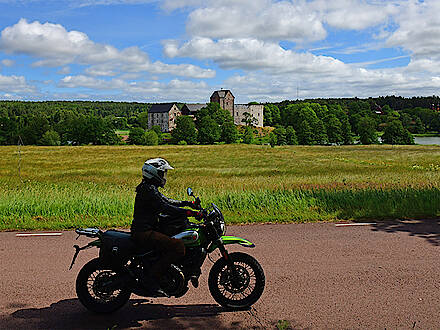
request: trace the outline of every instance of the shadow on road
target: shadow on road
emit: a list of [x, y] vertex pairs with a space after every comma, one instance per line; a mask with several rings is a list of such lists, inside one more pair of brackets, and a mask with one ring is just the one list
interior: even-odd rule
[[421, 220], [402, 220], [382, 222], [373, 225], [373, 231], [382, 231], [390, 233], [399, 232], [407, 232], [410, 236], [414, 236], [422, 238], [426, 240], [431, 244], [436, 246], [440, 246], [440, 219], [423, 219]]
[[224, 324], [216, 317], [221, 313], [227, 312], [227, 310], [217, 305], [209, 304], [187, 305], [173, 305], [153, 304], [145, 299], [132, 299], [120, 310], [112, 314], [99, 315], [87, 311], [77, 299], [66, 299], [52, 304], [50, 307], [20, 309], [14, 312], [6, 318], [0, 319], [0, 327], [8, 329], [24, 329], [28, 328], [37, 329], [118, 329], [147, 326], [164, 329], [181, 329], [189, 327], [199, 329], [215, 328], [224, 329], [240, 325], [238, 324]]

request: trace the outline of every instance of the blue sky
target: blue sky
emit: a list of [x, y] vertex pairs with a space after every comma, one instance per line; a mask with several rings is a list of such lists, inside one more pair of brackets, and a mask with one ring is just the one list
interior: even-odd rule
[[246, 103], [251, 101], [272, 102], [300, 98], [337, 97], [363, 97], [387, 95], [418, 96], [439, 95], [440, 81], [440, 22], [437, 18], [440, 8], [440, 1], [378, 0], [287, 0], [283, 1], [267, 0], [75, 0], [0, 0], [0, 99], [37, 100], [100, 100], [158, 102], [176, 101], [187, 102], [206, 102], [214, 89], [231, 89], [238, 102]]

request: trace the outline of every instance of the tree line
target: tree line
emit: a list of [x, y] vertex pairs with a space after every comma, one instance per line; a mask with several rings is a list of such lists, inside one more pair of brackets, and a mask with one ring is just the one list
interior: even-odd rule
[[[297, 144], [306, 145], [351, 144], [355, 143], [370, 144], [380, 142], [394, 144], [413, 144], [413, 134], [429, 132], [440, 133], [440, 98], [435, 96], [407, 98], [388, 96], [379, 98], [359, 99], [323, 99], [287, 101], [264, 104], [264, 125], [270, 128], [260, 129], [253, 127], [254, 121], [251, 115], [245, 116], [241, 127], [235, 126], [231, 114], [216, 103], [210, 103], [199, 111], [194, 118], [187, 116], [177, 117], [177, 127], [169, 134], [163, 134], [157, 126], [147, 131], [150, 104], [121, 102], [57, 101], [34, 102], [12, 101], [0, 101], [0, 146], [21, 143], [28, 145], [38, 145], [131, 144], [153, 145], [166, 143], [183, 144], [244, 143], [267, 143], [272, 145]], [[117, 130], [129, 131], [129, 140], [122, 141], [121, 136], [116, 134]]]
[[[266, 104], [264, 108], [264, 125], [277, 127], [274, 131], [271, 144], [287, 144], [285, 135], [289, 129], [291, 133], [295, 130], [298, 144], [310, 145], [317, 144], [350, 144], [354, 143], [371, 144], [382, 142], [388, 144], [414, 144], [413, 134], [420, 134], [429, 132], [440, 134], [440, 114], [436, 105], [432, 108], [425, 108], [419, 107], [396, 110], [391, 108], [388, 104], [380, 105], [373, 99], [366, 100], [344, 99], [333, 99], [329, 100], [318, 100], [322, 103], [302, 101], [286, 101], [276, 104]], [[427, 98], [430, 103], [431, 98]]]

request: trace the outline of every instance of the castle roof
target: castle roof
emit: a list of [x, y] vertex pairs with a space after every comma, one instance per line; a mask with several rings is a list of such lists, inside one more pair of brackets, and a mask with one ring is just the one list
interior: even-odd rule
[[223, 98], [229, 93], [234, 97], [231, 91], [229, 90], [217, 90], [219, 91], [214, 91], [211, 97], [216, 94], [221, 98]]
[[166, 113], [170, 111], [171, 109], [175, 104], [176, 103], [163, 103], [159, 104], [153, 104], [149, 110], [147, 111], [150, 113]]
[[194, 103], [196, 104], [185, 104], [184, 106], [191, 112], [196, 112], [205, 107], [206, 107], [206, 104]]

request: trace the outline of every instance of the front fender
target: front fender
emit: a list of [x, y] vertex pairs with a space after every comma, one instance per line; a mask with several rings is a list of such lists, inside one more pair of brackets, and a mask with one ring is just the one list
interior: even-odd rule
[[[232, 236], [223, 236], [222, 235], [221, 240], [224, 245], [231, 244], [238, 244], [242, 246], [251, 248], [255, 247], [255, 244], [243, 238]], [[218, 248], [219, 244], [218, 242], [214, 242], [210, 245], [208, 249], [208, 253], [210, 253], [214, 251], [214, 250]]]

